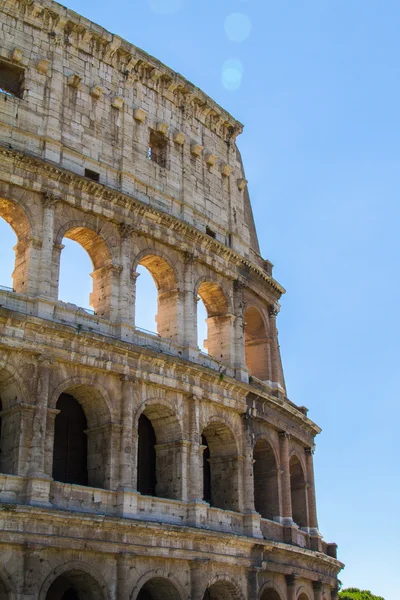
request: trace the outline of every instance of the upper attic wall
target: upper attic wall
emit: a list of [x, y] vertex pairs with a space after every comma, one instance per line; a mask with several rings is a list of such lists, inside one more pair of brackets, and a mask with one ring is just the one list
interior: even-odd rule
[[[180, 218], [215, 237], [250, 259], [257, 260], [258, 248], [251, 212], [245, 193], [245, 177], [235, 140], [243, 126], [190, 82], [131, 44], [50, 0], [6, 0], [1, 6], [0, 58], [24, 69], [21, 99], [10, 98], [0, 104], [0, 141], [54, 162], [71, 171], [84, 176], [86, 168], [99, 174], [101, 183], [132, 195]], [[164, 145], [162, 162], [148, 160], [151, 131], [159, 132]]]

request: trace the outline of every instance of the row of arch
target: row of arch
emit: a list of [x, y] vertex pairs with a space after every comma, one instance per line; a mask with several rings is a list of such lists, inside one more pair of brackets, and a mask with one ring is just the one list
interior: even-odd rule
[[[88, 564], [80, 561], [73, 561], [56, 568], [45, 580], [37, 591], [37, 600], [110, 600], [110, 594], [107, 584], [101, 575]], [[124, 600], [186, 600], [187, 594], [180, 582], [171, 574], [167, 577], [162, 574], [156, 574], [150, 571], [141, 577], [132, 590], [127, 590]], [[201, 600], [245, 600], [246, 596], [242, 591], [240, 585], [228, 576], [215, 576], [207, 583], [198, 584], [204, 589], [204, 593], [198, 590], [191, 597]], [[0, 600], [15, 600], [16, 596], [11, 580], [4, 569], [0, 567]], [[262, 587], [258, 596], [260, 600], [286, 600], [286, 596], [273, 582], [267, 582]], [[296, 600], [311, 600], [303, 585], [295, 596]], [[126, 582], [122, 582], [124, 587]]]
[[[134, 252], [135, 256], [131, 260], [126, 237], [118, 234], [118, 230], [106, 222], [100, 225], [83, 218], [71, 219], [56, 232], [47, 257], [48, 264], [35, 276], [38, 280], [36, 294], [69, 301], [75, 297], [69, 293], [72, 288], [86, 287], [90, 290], [87, 304], [79, 296], [74, 304], [91, 306], [96, 315], [114, 321], [123, 320], [139, 325], [134, 308], [139, 306], [145, 328], [155, 329], [159, 336], [179, 344], [199, 346], [218, 361], [228, 364], [238, 363], [236, 346], [238, 335], [234, 329], [237, 310], [233, 303], [231, 286], [203, 275], [188, 283], [184, 270], [184, 265], [176, 265], [164, 250], [153, 248]], [[13, 201], [0, 199], [0, 216], [12, 229], [17, 237], [14, 266], [12, 273], [13, 289], [20, 294], [32, 290], [32, 276], [33, 256], [35, 240], [25, 208]], [[238, 334], [244, 346], [243, 361], [252, 375], [264, 381], [272, 380], [269, 341], [269, 318], [262, 307], [248, 305], [242, 313], [243, 332]], [[88, 260], [76, 253], [71, 261], [70, 284], [63, 280], [64, 298], [59, 291], [60, 276], [68, 267], [63, 264], [64, 243], [78, 245]], [[10, 255], [11, 245], [7, 236], [0, 236], [1, 256]], [[192, 293], [193, 300], [188, 303], [185, 296]], [[40, 255], [44, 254], [43, 246], [37, 249]], [[136, 281], [141, 272], [143, 287], [140, 279]], [[121, 292], [121, 280], [125, 287]], [[71, 251], [69, 246], [65, 251]], [[155, 327], [150, 324], [153, 320]]]
[[[110, 415], [105, 402], [98, 391], [85, 385], [74, 385], [61, 393], [55, 406], [53, 428], [49, 424], [46, 432], [47, 446], [52, 448], [47, 459], [47, 472], [58, 482], [109, 489], [118, 484], [111, 481], [111, 466], [114, 460]], [[141, 495], [183, 500], [183, 478], [185, 470], [184, 445], [183, 433], [177, 415], [168, 403], [155, 400], [142, 403], [134, 419], [130, 435], [132, 446], [130, 483]], [[235, 511], [241, 511], [241, 453], [235, 435], [226, 422], [214, 418], [203, 428], [197, 441], [198, 472], [190, 474], [196, 488], [191, 494], [219, 509]], [[253, 488], [255, 509], [263, 518], [273, 520], [281, 515], [281, 492], [279, 468], [280, 459], [270, 442], [261, 437], [255, 444], [253, 450]], [[16, 465], [20, 452], [18, 441], [20, 423], [12, 401], [18, 392], [11, 379], [4, 378], [0, 383], [0, 473], [19, 474]], [[290, 470], [292, 517], [299, 527], [308, 527], [306, 470], [297, 454], [292, 454], [289, 464]]]

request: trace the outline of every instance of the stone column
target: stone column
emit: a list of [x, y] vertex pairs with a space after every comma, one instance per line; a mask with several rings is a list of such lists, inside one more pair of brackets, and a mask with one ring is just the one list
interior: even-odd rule
[[306, 460], [307, 480], [308, 484], [307, 491], [308, 499], [309, 521], [308, 525], [310, 530], [310, 534], [314, 534], [318, 535], [318, 531], [317, 512], [316, 506], [315, 483], [314, 479], [313, 456], [313, 448], [305, 448]]
[[196, 559], [191, 561], [190, 562], [190, 571], [191, 587], [190, 600], [203, 600], [206, 589], [208, 578], [209, 577], [208, 568], [209, 559]]
[[194, 289], [194, 282], [193, 267], [196, 260], [195, 255], [188, 252], [184, 253], [184, 284], [183, 288], [184, 298], [184, 308], [183, 337], [182, 344], [186, 347], [185, 354], [185, 358], [193, 358], [197, 352], [197, 304]]
[[293, 574], [291, 575], [286, 575], [285, 577], [286, 581], [287, 593], [287, 600], [296, 600], [296, 580], [297, 576]]
[[337, 586], [332, 588], [331, 587], [331, 592], [330, 597], [331, 595], [331, 600], [338, 600], [338, 592], [339, 590]]
[[246, 363], [244, 329], [244, 320], [243, 313], [244, 305], [243, 292], [247, 284], [235, 279], [233, 287], [233, 304], [235, 317], [234, 328], [234, 355], [235, 377], [240, 381], [248, 383], [249, 375]]
[[322, 583], [318, 581], [314, 581], [312, 585], [313, 585], [313, 588], [314, 600], [322, 600], [322, 597], [323, 587]]
[[281, 473], [281, 482], [282, 504], [282, 515], [284, 524], [290, 526], [292, 525], [292, 511], [291, 492], [290, 475], [289, 452], [289, 435], [285, 432], [280, 432], [279, 435], [280, 457]]
[[133, 479], [133, 473], [132, 469], [133, 465], [133, 409], [135, 397], [135, 381], [124, 375], [121, 381], [121, 424], [122, 424], [121, 439], [119, 473], [119, 488], [135, 489], [136, 485]]
[[247, 412], [242, 414], [243, 440], [243, 460], [242, 464], [243, 472], [242, 483], [241, 487], [243, 491], [243, 505], [242, 509], [244, 513], [244, 530], [247, 535], [259, 538], [262, 537], [261, 531], [260, 516], [255, 510], [254, 498], [253, 445], [253, 435], [251, 427], [252, 420]]
[[117, 592], [116, 596], [117, 600], [126, 600], [129, 598], [132, 591], [131, 570], [133, 568], [133, 564], [131, 561], [131, 555], [128, 553], [120, 552], [117, 557]]
[[52, 279], [53, 271], [52, 267], [53, 259], [54, 229], [54, 210], [55, 206], [60, 199], [49, 192], [44, 192], [42, 197], [43, 203], [42, 241], [39, 275], [38, 290], [39, 297], [56, 300], [52, 291]]
[[131, 264], [132, 260], [131, 253], [131, 237], [134, 231], [133, 226], [123, 223], [119, 225], [119, 231], [121, 238], [120, 252], [121, 270], [119, 281], [119, 304], [118, 319], [121, 324], [127, 324], [133, 327], [134, 321], [134, 299], [136, 277], [132, 277]]
[[278, 331], [276, 325], [276, 319], [280, 308], [278, 304], [275, 304], [270, 307], [269, 312], [270, 337], [271, 339], [271, 366], [272, 382], [280, 392], [285, 393], [285, 385], [278, 338]]

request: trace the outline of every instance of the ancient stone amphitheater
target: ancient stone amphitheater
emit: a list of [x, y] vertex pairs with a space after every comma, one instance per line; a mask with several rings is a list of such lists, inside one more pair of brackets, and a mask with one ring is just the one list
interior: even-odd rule
[[[271, 263], [260, 256], [241, 158], [235, 141], [243, 126], [196, 87], [149, 55], [51, 0], [2, 0], [0, 46], [0, 213], [17, 235], [13, 289], [0, 288], [0, 395], [1, 399], [0, 492], [0, 599], [81, 600], [334, 600], [337, 596], [337, 575], [343, 565], [336, 559], [336, 545], [324, 542], [318, 530], [313, 471], [314, 438], [320, 429], [286, 395], [275, 322], [283, 289], [273, 278]], [[92, 313], [58, 298], [59, 269], [64, 237], [75, 241], [87, 251], [93, 264]], [[158, 289], [157, 335], [135, 328], [135, 286], [139, 264], [152, 274]], [[201, 297], [208, 312], [207, 355], [197, 347], [196, 312]]]

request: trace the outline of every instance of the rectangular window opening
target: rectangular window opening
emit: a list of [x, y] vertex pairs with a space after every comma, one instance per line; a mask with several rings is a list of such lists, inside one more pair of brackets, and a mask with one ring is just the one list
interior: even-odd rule
[[85, 168], [85, 177], [86, 177], [96, 182], [99, 182], [100, 180], [100, 174], [92, 170]]
[[163, 135], [150, 129], [150, 134], [147, 158], [165, 169], [167, 166], [167, 157], [168, 139]]
[[211, 237], [215, 239], [216, 238], [216, 234], [212, 229], [207, 226], [206, 227], [206, 234]]
[[9, 96], [22, 98], [22, 92], [24, 76], [24, 69], [18, 66], [3, 60], [0, 60], [0, 92]]

